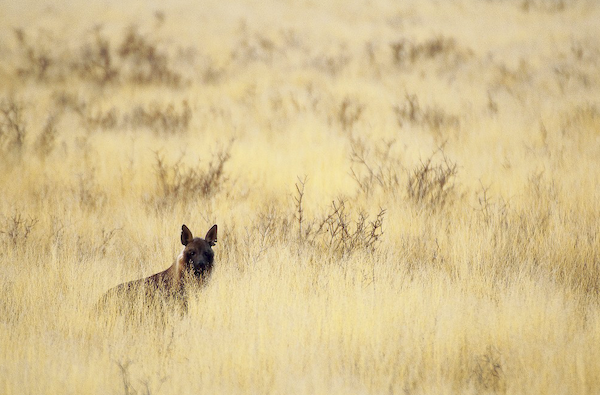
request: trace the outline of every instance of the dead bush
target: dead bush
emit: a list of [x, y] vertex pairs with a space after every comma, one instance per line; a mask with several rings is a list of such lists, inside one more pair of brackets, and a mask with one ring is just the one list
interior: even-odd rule
[[320, 248], [325, 250], [329, 257], [344, 257], [358, 251], [365, 251], [369, 253], [375, 253], [383, 233], [383, 223], [386, 210], [381, 208], [373, 220], [364, 211], [360, 211], [356, 214], [349, 212], [347, 199], [342, 198], [332, 201], [331, 205], [320, 219], [309, 219], [305, 218], [303, 203], [306, 181], [306, 177], [296, 184], [295, 209], [295, 219], [297, 224], [298, 254], [307, 245], [313, 248]]
[[398, 125], [402, 128], [405, 124], [422, 126], [430, 130], [436, 136], [441, 138], [444, 130], [451, 128], [457, 128], [460, 123], [458, 116], [446, 114], [440, 107], [430, 107], [424, 108], [420, 106], [418, 99], [416, 95], [411, 95], [407, 93], [405, 96], [405, 102], [393, 108], [397, 118]]
[[66, 47], [65, 43], [57, 41], [50, 32], [41, 30], [33, 39], [24, 29], [19, 28], [14, 30], [18, 48], [18, 58], [15, 72], [20, 78], [34, 79], [41, 82], [56, 82], [75, 77], [102, 86], [112, 83], [131, 82], [139, 84], [158, 84], [167, 85], [175, 88], [179, 87], [182, 80], [181, 74], [173, 68], [171, 60], [166, 50], [162, 48], [159, 42], [139, 32], [135, 26], [126, 30], [122, 40], [116, 45], [109, 40], [100, 27], [95, 27], [90, 35], [82, 36], [82, 43], [78, 51], [72, 52], [60, 49]]
[[116, 81], [119, 76], [119, 70], [115, 64], [113, 52], [109, 40], [104, 36], [98, 27], [94, 32], [94, 36], [92, 41], [85, 44], [81, 48], [79, 57], [74, 61], [72, 67], [79, 75], [82, 79], [91, 81], [103, 85]]
[[253, 62], [262, 62], [269, 63], [273, 61], [274, 57], [281, 49], [276, 46], [275, 42], [259, 33], [254, 33], [246, 32], [238, 43], [234, 47], [231, 54], [232, 58], [233, 59], [243, 64], [247, 64]]
[[155, 83], [159, 83], [174, 86], [178, 86], [181, 81], [181, 75], [173, 69], [171, 67], [168, 55], [159, 49], [158, 43], [141, 34], [136, 27], [130, 27], [118, 49], [118, 54], [122, 60], [124, 68], [129, 80], [140, 84]]
[[454, 38], [447, 38], [442, 36], [438, 36], [421, 42], [413, 42], [407, 39], [401, 39], [390, 44], [392, 52], [392, 57], [395, 64], [402, 67], [409, 67], [421, 61], [437, 59], [441, 59], [444, 64], [454, 64], [466, 58], [471, 52], [458, 46]]
[[600, 128], [597, 126], [600, 125], [600, 108], [594, 104], [588, 104], [583, 106], [577, 106], [568, 110], [563, 112], [562, 116], [561, 129], [562, 137], [575, 142], [580, 148], [596, 147], [595, 141], [600, 137]]
[[471, 375], [469, 379], [474, 381], [474, 382], [481, 392], [490, 392], [501, 393], [506, 391], [506, 381], [505, 374], [502, 367], [502, 355], [496, 347], [488, 346], [485, 353], [482, 354], [475, 357], [473, 363], [474, 366]]
[[231, 157], [232, 140], [228, 145], [216, 152], [205, 167], [199, 163], [195, 167], [190, 167], [183, 164], [183, 156], [172, 164], [167, 164], [164, 159], [159, 153], [155, 153], [156, 159], [155, 171], [158, 187], [157, 195], [158, 203], [173, 203], [177, 201], [184, 202], [200, 198], [205, 198], [213, 196], [221, 190], [228, 179], [225, 173], [225, 165]]
[[4, 217], [0, 233], [5, 236], [6, 241], [11, 248], [16, 248], [19, 246], [25, 245], [28, 238], [32, 230], [39, 221], [37, 218], [31, 217], [26, 218], [22, 214], [18, 212], [9, 217]]
[[107, 201], [107, 194], [98, 183], [96, 177], [96, 169], [92, 167], [81, 172], [76, 175], [76, 185], [71, 186], [71, 193], [81, 208], [90, 211], [95, 211], [103, 208]]
[[364, 106], [358, 102], [354, 101], [350, 98], [346, 97], [340, 105], [337, 118], [344, 131], [351, 131], [353, 127], [360, 119], [364, 110]]
[[535, 11], [539, 11], [552, 13], [556, 13], [564, 11], [566, 9], [567, 3], [565, 0], [519, 0], [521, 10], [525, 12]]
[[328, 74], [332, 76], [337, 76], [351, 63], [352, 57], [345, 48], [340, 48], [338, 54], [320, 54], [314, 57], [312, 61], [313, 67], [320, 71]]
[[42, 130], [35, 143], [35, 151], [39, 154], [41, 158], [46, 158], [53, 151], [55, 147], [56, 137], [58, 133], [56, 125], [58, 120], [58, 114], [55, 113], [48, 116], [47, 120]]
[[120, 119], [119, 112], [117, 108], [113, 106], [109, 109], [105, 111], [101, 110], [92, 111], [90, 110], [85, 116], [84, 121], [83, 121], [88, 130], [99, 129], [104, 130], [108, 130], [117, 128], [121, 124]]
[[192, 111], [187, 100], [183, 100], [180, 106], [177, 106], [172, 103], [166, 104], [152, 103], [146, 106], [140, 105], [135, 106], [131, 111], [122, 113], [114, 106], [107, 110], [88, 110], [84, 117], [85, 126], [89, 129], [94, 129], [109, 130], [121, 128], [140, 129], [147, 129], [157, 134], [173, 134], [184, 133], [188, 131], [192, 115]]
[[382, 141], [376, 145], [372, 145], [365, 141], [357, 139], [351, 139], [351, 147], [350, 162], [351, 160], [350, 174], [358, 186], [360, 191], [369, 197], [379, 188], [386, 193], [390, 193], [395, 196], [397, 193], [401, 184], [401, 179], [400, 172], [404, 169], [400, 161], [390, 153], [396, 140]]
[[146, 108], [139, 106], [135, 107], [131, 113], [124, 116], [124, 123], [131, 127], [142, 127], [147, 128], [156, 133], [160, 133], [173, 134], [187, 132], [190, 122], [192, 116], [192, 112], [187, 100], [183, 100], [179, 110], [171, 103], [165, 106], [160, 105], [155, 103], [150, 105]]
[[82, 117], [85, 115], [85, 111], [88, 107], [88, 102], [77, 94], [69, 92], [62, 90], [64, 91], [57, 91], [53, 92], [51, 98], [54, 106], [59, 112], [63, 112], [69, 110]]
[[24, 105], [12, 98], [0, 100], [0, 149], [3, 159], [9, 156], [20, 158], [21, 154], [25, 147], [25, 140], [27, 132], [24, 116]]
[[[429, 157], [409, 172], [407, 183], [407, 195], [410, 200], [419, 205], [425, 206], [431, 209], [440, 209], [449, 204], [456, 195], [456, 191], [454, 182], [457, 171], [457, 165], [448, 158], [440, 148]], [[436, 159], [437, 155], [441, 156], [441, 160]]]
[[16, 71], [18, 76], [22, 78], [33, 78], [39, 81], [46, 81], [49, 76], [51, 68], [56, 63], [45, 43], [47, 36], [42, 39], [31, 40], [23, 29], [17, 27], [14, 31], [21, 55], [22, 59]]
[[338, 198], [337, 202], [333, 201], [323, 220], [316, 227], [315, 234], [325, 246], [330, 254], [346, 256], [355, 251], [361, 250], [374, 253], [380, 239], [383, 234], [383, 221], [385, 216], [386, 210], [381, 207], [375, 219], [371, 220], [367, 214], [361, 211], [354, 217], [348, 212], [346, 207], [347, 203], [346, 199]]

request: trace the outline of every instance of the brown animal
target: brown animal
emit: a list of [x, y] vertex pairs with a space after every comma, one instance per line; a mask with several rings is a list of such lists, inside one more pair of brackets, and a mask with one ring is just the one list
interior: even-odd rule
[[204, 238], [194, 238], [188, 227], [182, 224], [181, 242], [185, 247], [172, 265], [168, 269], [145, 278], [121, 284], [109, 290], [100, 300], [98, 306], [101, 310], [112, 304], [116, 306], [117, 311], [130, 315], [143, 314], [147, 307], [155, 307], [161, 312], [173, 305], [181, 308], [184, 313], [187, 309], [188, 292], [192, 288], [196, 288], [207, 282], [213, 269], [214, 253], [212, 248], [217, 241], [217, 225], [213, 225]]

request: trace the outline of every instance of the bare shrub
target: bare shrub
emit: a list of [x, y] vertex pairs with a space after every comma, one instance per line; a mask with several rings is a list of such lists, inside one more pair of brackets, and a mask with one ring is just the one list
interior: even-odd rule
[[408, 124], [426, 127], [438, 137], [442, 137], [441, 134], [445, 129], [458, 127], [460, 123], [458, 116], [446, 114], [440, 107], [432, 107], [422, 108], [419, 103], [416, 95], [411, 95], [407, 93], [405, 96], [405, 103], [397, 106], [393, 108], [397, 117], [398, 124], [401, 128], [406, 124]]
[[201, 79], [203, 83], [210, 85], [216, 85], [224, 79], [225, 75], [225, 69], [222, 67], [214, 65], [212, 62], [206, 66], [202, 72], [202, 76]]
[[494, 198], [489, 194], [490, 187], [485, 185], [480, 181], [481, 190], [477, 192], [477, 205], [474, 209], [479, 215], [483, 222], [488, 226], [494, 223], [504, 229], [508, 228], [508, 220], [509, 206], [508, 202], [502, 198]]
[[76, 185], [71, 188], [73, 196], [75, 196], [81, 208], [88, 210], [96, 210], [103, 207], [107, 200], [107, 195], [98, 184], [96, 180], [96, 172], [95, 168], [90, 168], [76, 175]]
[[332, 76], [337, 76], [350, 64], [351, 60], [351, 56], [345, 49], [341, 48], [339, 54], [320, 54], [313, 59], [312, 63], [314, 67], [318, 70], [326, 73]]
[[498, 349], [495, 347], [488, 346], [485, 353], [476, 357], [474, 361], [474, 367], [470, 379], [474, 379], [475, 383], [482, 391], [505, 392], [506, 390], [506, 384], [504, 372], [502, 368], [501, 355]]
[[[406, 169], [399, 158], [395, 157], [391, 151], [396, 140], [383, 141], [378, 145], [373, 146], [364, 141], [353, 139], [351, 143], [351, 152], [350, 157], [351, 163], [350, 174], [358, 186], [360, 192], [370, 197], [378, 190], [396, 197], [401, 190], [402, 180], [406, 180], [406, 191], [408, 199], [419, 205], [425, 205], [431, 208], [440, 208], [449, 203], [456, 193], [454, 181], [457, 171], [457, 165], [450, 160], [445, 154], [442, 147], [438, 148], [431, 156], [412, 169]], [[402, 175], [403, 171], [406, 175]]]
[[157, 104], [152, 104], [147, 108], [138, 105], [130, 114], [124, 116], [124, 123], [129, 124], [133, 127], [145, 127], [157, 133], [173, 134], [187, 132], [190, 122], [192, 116], [192, 112], [187, 100], [183, 100], [179, 111], [172, 103], [165, 106], [161, 106]]
[[[454, 182], [457, 171], [457, 165], [448, 158], [440, 148], [429, 157], [409, 172], [407, 184], [407, 195], [410, 200], [419, 205], [424, 205], [433, 209], [439, 209], [450, 203], [456, 192]], [[442, 156], [440, 161], [435, 160], [438, 153]]]
[[375, 218], [371, 220], [368, 214], [360, 210], [355, 216], [347, 210], [348, 203], [346, 199], [340, 198], [334, 201], [321, 218], [309, 220], [305, 218], [303, 203], [306, 181], [306, 176], [296, 184], [295, 207], [295, 218], [298, 230], [297, 239], [299, 248], [298, 252], [299, 256], [303, 246], [309, 245], [313, 248], [323, 248], [329, 257], [342, 257], [350, 255], [357, 251], [365, 251], [373, 254], [377, 249], [380, 239], [383, 234], [383, 223], [386, 211], [381, 207]]
[[91, 237], [79, 235], [77, 237], [77, 255], [79, 260], [83, 260], [98, 257], [104, 257], [110, 249], [114, 238], [117, 233], [123, 229], [121, 228], [112, 228], [110, 229], [102, 228], [99, 235], [95, 235], [95, 237]]
[[294, 196], [295, 206], [295, 219], [298, 225], [298, 240], [300, 244], [304, 239], [304, 231], [303, 226], [305, 218], [304, 213], [303, 201], [304, 201], [305, 188], [307, 180], [307, 175], [302, 178], [298, 177], [298, 183], [295, 184], [296, 191], [296, 195]]
[[576, 107], [563, 112], [561, 126], [562, 136], [573, 141], [578, 144], [581, 148], [593, 147], [596, 145], [589, 142], [595, 142], [600, 136], [600, 130], [598, 126], [600, 123], [600, 108], [594, 104], [587, 104], [585, 105]]
[[466, 57], [471, 52], [461, 48], [457, 45], [455, 38], [447, 38], [442, 36], [438, 36], [419, 43], [414, 43], [407, 39], [401, 39], [390, 44], [393, 60], [398, 66], [410, 66], [422, 60], [441, 59], [454, 63]]
[[74, 112], [78, 115], [83, 117], [86, 110], [88, 106], [88, 102], [84, 99], [82, 99], [79, 95], [65, 91], [54, 91], [51, 97], [54, 105], [58, 110], [58, 111], [62, 112], [66, 110], [70, 110]]
[[233, 59], [245, 64], [253, 62], [263, 62], [267, 63], [272, 61], [277, 52], [280, 50], [270, 38], [266, 37], [259, 33], [255, 33], [253, 34], [249, 33], [243, 35], [242, 39], [234, 46], [231, 55]]
[[10, 247], [15, 248], [25, 244], [32, 230], [39, 220], [33, 217], [26, 218], [20, 213], [16, 213], [9, 217], [4, 217], [3, 223], [0, 232], [0, 234], [4, 235]]
[[80, 56], [73, 63], [72, 68], [79, 74], [82, 79], [92, 81], [101, 85], [116, 81], [119, 75], [119, 71], [115, 63], [110, 43], [108, 39], [104, 36], [98, 27], [94, 32], [94, 37], [92, 41], [83, 45], [80, 51]]
[[347, 201], [341, 198], [336, 201], [333, 201], [329, 210], [324, 219], [320, 222], [316, 228], [315, 233], [325, 245], [330, 254], [345, 256], [350, 254], [355, 251], [360, 250], [366, 251], [371, 253], [375, 252], [379, 241], [383, 233], [383, 221], [385, 216], [386, 210], [381, 207], [374, 220], [370, 220], [368, 215], [363, 212], [359, 212], [354, 219], [347, 211], [346, 207]]
[[84, 117], [85, 126], [89, 129], [95, 129], [110, 130], [120, 128], [130, 128], [135, 129], [139, 128], [148, 129], [157, 134], [173, 134], [184, 133], [188, 131], [192, 115], [192, 111], [187, 100], [183, 100], [180, 107], [171, 103], [164, 105], [153, 103], [147, 106], [137, 105], [129, 112], [122, 113], [114, 106], [107, 110], [88, 110]]
[[400, 172], [404, 169], [400, 160], [391, 154], [391, 150], [396, 141], [395, 140], [381, 141], [380, 144], [373, 146], [363, 140], [351, 139], [351, 150], [350, 159], [351, 163], [350, 172], [352, 177], [357, 184], [361, 192], [368, 196], [373, 194], [378, 187], [386, 193], [390, 193], [395, 196], [397, 193], [401, 184], [401, 179]]
[[158, 185], [158, 198], [160, 203], [172, 203], [176, 201], [186, 202], [198, 198], [206, 198], [214, 195], [220, 191], [228, 179], [225, 173], [225, 165], [231, 157], [232, 140], [228, 145], [215, 153], [205, 168], [198, 165], [194, 167], [188, 167], [182, 163], [183, 156], [173, 164], [168, 165], [159, 153], [155, 153], [156, 159], [155, 173]]
[[358, 122], [361, 117], [365, 106], [347, 97], [343, 101], [340, 105], [337, 118], [342, 127], [346, 131], [351, 131], [354, 125]]
[[49, 115], [45, 124], [42, 130], [35, 143], [35, 149], [41, 158], [45, 158], [52, 153], [55, 147], [56, 137], [58, 133], [57, 129], [56, 124], [58, 120], [58, 113]]
[[272, 202], [266, 202], [263, 207], [258, 209], [250, 227], [245, 228], [238, 244], [238, 254], [242, 255], [245, 264], [254, 264], [263, 258], [265, 254], [274, 244], [288, 241], [291, 236], [291, 231], [293, 227], [290, 216], [285, 212], [282, 207]]
[[527, 12], [534, 10], [539, 11], [555, 13], [564, 11], [566, 7], [566, 3], [565, 0], [520, 0], [520, 7], [522, 11]]
[[22, 78], [34, 78], [39, 81], [45, 81], [48, 79], [51, 66], [53, 66], [55, 62], [47, 48], [42, 44], [42, 40], [35, 40], [35, 44], [31, 41], [23, 29], [17, 27], [14, 31], [17, 42], [23, 58], [21, 64], [17, 69], [17, 75]]
[[117, 108], [113, 106], [108, 110], [104, 111], [100, 110], [92, 111], [91, 110], [85, 115], [84, 122], [85, 126], [89, 129], [97, 129], [108, 130], [116, 128], [119, 126], [120, 122], [119, 112]]
[[171, 68], [169, 58], [167, 54], [159, 49], [157, 42], [152, 41], [138, 31], [136, 27], [130, 27], [118, 49], [118, 54], [123, 62], [129, 80], [140, 84], [155, 83], [160, 83], [173, 86], [178, 86], [181, 81], [181, 75]]
[[126, 30], [122, 41], [115, 46], [102, 32], [101, 27], [95, 27], [91, 36], [84, 36], [79, 51], [72, 52], [56, 50], [65, 47], [64, 43], [56, 41], [49, 32], [40, 31], [36, 38], [30, 38], [23, 28], [14, 30], [20, 57], [15, 73], [22, 78], [33, 78], [40, 82], [61, 81], [74, 76], [101, 86], [123, 82], [131, 82], [139, 84], [162, 84], [177, 88], [182, 82], [181, 74], [172, 67], [171, 60], [166, 50], [162, 48], [158, 42], [139, 32], [135, 26]]
[[5, 158], [9, 153], [15, 156], [20, 157], [25, 145], [25, 140], [27, 132], [24, 117], [24, 105], [21, 103], [11, 98], [0, 101], [0, 150]]

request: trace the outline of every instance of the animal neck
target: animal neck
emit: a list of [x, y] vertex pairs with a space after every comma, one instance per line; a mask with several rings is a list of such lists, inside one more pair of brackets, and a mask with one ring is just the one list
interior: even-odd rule
[[182, 283], [182, 279], [185, 268], [184, 256], [182, 251], [178, 256], [172, 266], [168, 270], [170, 276], [172, 280], [173, 285], [176, 287], [180, 287]]

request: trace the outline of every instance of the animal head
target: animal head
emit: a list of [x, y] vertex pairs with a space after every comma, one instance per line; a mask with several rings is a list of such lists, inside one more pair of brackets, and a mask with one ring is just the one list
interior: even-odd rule
[[213, 225], [207, 233], [204, 239], [200, 238], [194, 238], [191, 232], [184, 223], [182, 226], [181, 241], [185, 247], [182, 253], [181, 262], [187, 270], [191, 272], [197, 277], [202, 277], [208, 275], [212, 269], [213, 265], [214, 255], [212, 248], [217, 241], [217, 225]]

